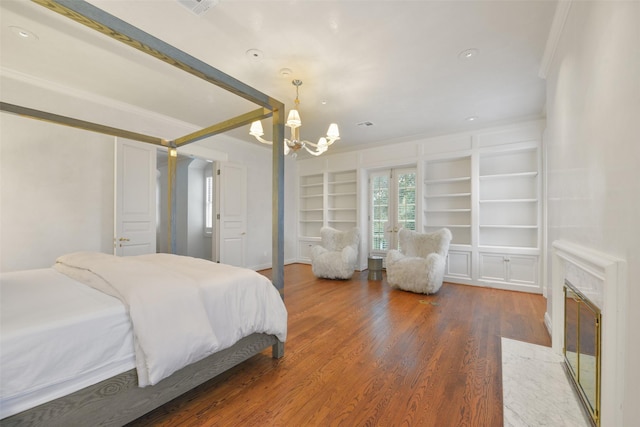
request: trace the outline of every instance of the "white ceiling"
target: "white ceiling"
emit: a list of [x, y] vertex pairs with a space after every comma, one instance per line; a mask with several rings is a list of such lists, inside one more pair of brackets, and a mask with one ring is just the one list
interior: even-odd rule
[[[266, 1], [224, 0], [199, 17], [174, 0], [91, 0], [93, 4], [267, 94], [291, 107], [296, 94], [291, 79], [302, 79], [300, 91], [301, 137], [314, 141], [325, 132], [330, 121], [339, 123], [342, 139], [337, 143], [347, 148], [403, 139], [412, 135], [433, 136], [517, 120], [543, 117], [545, 82], [537, 75], [557, 1], [525, 0], [495, 1], [399, 1]], [[83, 27], [40, 6], [20, 0], [0, 0], [1, 28], [0, 64], [3, 70], [12, 70], [119, 100], [204, 127], [254, 109], [253, 105]], [[38, 35], [37, 41], [25, 41], [11, 32], [10, 26], [22, 27]], [[460, 51], [477, 48], [478, 54], [470, 59], [459, 58]], [[232, 133], [249, 141], [247, 128]], [[245, 53], [257, 48], [262, 54], [257, 58]], [[280, 74], [283, 67], [293, 71], [287, 77]], [[357, 126], [366, 120], [374, 126]], [[471, 123], [465, 119], [471, 116], [479, 117]]]

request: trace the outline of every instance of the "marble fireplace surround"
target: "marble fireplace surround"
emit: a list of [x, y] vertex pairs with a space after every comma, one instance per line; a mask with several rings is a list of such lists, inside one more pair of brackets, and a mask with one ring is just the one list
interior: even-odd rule
[[563, 289], [565, 278], [596, 305], [602, 311], [601, 348], [601, 427], [619, 426], [621, 422], [621, 405], [623, 393], [625, 368], [624, 361], [625, 344], [623, 339], [626, 326], [624, 320], [626, 305], [623, 296], [626, 262], [613, 256], [563, 240], [555, 240], [552, 245], [552, 311], [550, 321], [553, 351], [562, 355], [564, 343], [564, 303]]

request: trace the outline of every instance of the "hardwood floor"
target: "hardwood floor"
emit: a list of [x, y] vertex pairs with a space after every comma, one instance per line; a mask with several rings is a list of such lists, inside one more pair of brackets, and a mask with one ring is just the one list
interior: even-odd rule
[[505, 337], [542, 345], [551, 345], [543, 322], [546, 300], [537, 295], [445, 283], [437, 295], [426, 296], [390, 289], [385, 281], [367, 281], [367, 271], [357, 273], [349, 281], [333, 281], [314, 278], [308, 265], [294, 264], [285, 267], [285, 301], [289, 312], [288, 335], [284, 358], [274, 361], [266, 351], [130, 424], [134, 426], [389, 426], [503, 426], [500, 337]]

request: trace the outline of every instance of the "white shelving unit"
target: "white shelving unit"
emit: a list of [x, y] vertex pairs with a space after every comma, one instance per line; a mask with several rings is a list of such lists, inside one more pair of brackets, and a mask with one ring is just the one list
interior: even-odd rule
[[472, 254], [471, 250], [472, 236], [472, 158], [470, 154], [465, 156], [442, 159], [427, 160], [424, 165], [424, 173], [423, 232], [432, 232], [442, 228], [447, 228], [451, 231], [453, 236], [447, 262], [446, 280], [453, 280], [472, 281]]
[[357, 226], [357, 174], [355, 170], [348, 171], [329, 173], [327, 178], [327, 225], [340, 230], [346, 230]]
[[433, 160], [425, 162], [424, 197], [423, 211], [424, 215], [423, 228], [424, 232], [432, 232], [444, 227], [451, 229], [453, 236], [452, 244], [469, 245], [471, 244], [471, 162], [471, 156]]
[[302, 239], [311, 237], [320, 238], [320, 229], [324, 223], [324, 178], [322, 174], [304, 176], [300, 178], [299, 211], [299, 235]]
[[521, 290], [529, 288], [534, 291], [538, 289], [538, 265], [540, 242], [540, 181], [539, 176], [540, 162], [537, 144], [524, 144], [511, 149], [489, 150], [481, 152], [479, 156], [479, 191], [478, 280], [491, 286], [512, 287]]
[[[369, 186], [362, 179], [383, 169], [416, 165], [416, 229], [425, 232], [434, 232], [444, 227], [453, 232], [446, 265], [445, 280], [456, 283], [542, 293], [540, 282], [545, 273], [544, 250], [542, 246], [544, 197], [543, 193], [542, 142], [543, 123], [531, 122], [418, 141], [342, 155], [328, 156], [321, 161], [313, 159], [301, 161], [298, 168], [299, 200], [298, 261], [308, 262], [308, 249], [320, 241], [319, 230], [324, 225], [344, 230], [356, 226], [364, 232], [369, 220]], [[366, 266], [364, 255], [360, 261], [362, 267]]]
[[539, 221], [538, 196], [538, 150], [534, 147], [512, 151], [484, 152], [480, 154], [479, 185], [480, 190], [479, 199], [479, 245], [493, 247], [538, 248], [538, 225]]
[[310, 262], [309, 252], [312, 247], [320, 243], [320, 229], [324, 226], [329, 226], [341, 230], [347, 230], [357, 226], [358, 198], [357, 173], [356, 170], [329, 172], [299, 176], [299, 208], [298, 259], [303, 262]]

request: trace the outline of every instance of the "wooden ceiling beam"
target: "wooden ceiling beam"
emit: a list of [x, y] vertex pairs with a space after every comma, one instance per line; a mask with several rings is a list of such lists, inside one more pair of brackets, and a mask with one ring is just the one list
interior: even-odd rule
[[261, 108], [241, 115], [197, 131], [174, 140], [176, 147], [180, 147], [200, 140], [212, 136], [250, 124], [254, 121], [264, 119], [272, 116], [273, 112], [264, 108]]
[[170, 142], [161, 138], [138, 133], [86, 121], [29, 108], [3, 102], [0, 102], [0, 111], [3, 111], [25, 117], [54, 123], [85, 130], [138, 141], [166, 147]]

